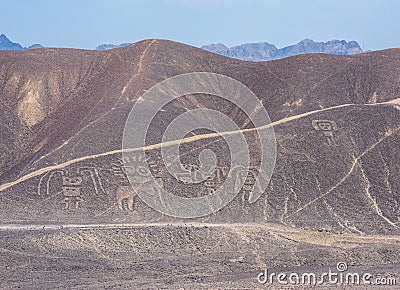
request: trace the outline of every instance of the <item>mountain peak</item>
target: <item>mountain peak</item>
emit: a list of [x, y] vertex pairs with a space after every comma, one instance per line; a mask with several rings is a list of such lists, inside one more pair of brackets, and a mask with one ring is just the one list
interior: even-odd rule
[[32, 49], [45, 48], [40, 44], [33, 44], [28, 47], [26, 48], [28, 49]]
[[0, 37], [0, 50], [20, 50], [24, 49], [19, 43], [15, 43], [9, 40], [5, 34], [1, 34]]
[[109, 44], [102, 44], [96, 47], [95, 50], [107, 50], [116, 48], [121, 47], [127, 46], [133, 44], [131, 43], [123, 43], [119, 45]]
[[306, 38], [301, 41], [299, 42], [302, 43], [315, 43], [315, 41], [311, 40], [313, 39]]

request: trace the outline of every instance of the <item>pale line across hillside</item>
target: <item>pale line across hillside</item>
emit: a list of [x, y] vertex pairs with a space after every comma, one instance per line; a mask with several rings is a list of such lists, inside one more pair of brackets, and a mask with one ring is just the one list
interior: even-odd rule
[[[252, 132], [260, 130], [264, 130], [282, 124], [308, 116], [314, 114], [330, 110], [353, 106], [357, 106], [360, 104], [341, 104], [343, 105], [334, 106], [327, 108], [315, 110], [285, 118], [279, 120], [266, 125], [255, 128], [224, 132], [212, 133], [197, 135], [177, 140], [145, 146], [145, 147], [125, 149], [121, 149], [104, 152], [97, 154], [89, 155], [70, 160], [63, 163], [51, 166], [45, 167], [27, 174], [11, 182], [0, 185], [0, 191], [2, 191], [29, 179], [50, 171], [64, 168], [75, 163], [96, 158], [107, 156], [124, 152], [135, 152], [143, 150], [151, 150], [158, 149], [162, 147], [188, 143], [204, 139], [215, 138], [215, 137], [232, 135], [240, 133]], [[370, 106], [388, 104], [396, 105], [400, 104], [400, 98], [391, 101], [382, 103], [368, 104], [363, 105]]]

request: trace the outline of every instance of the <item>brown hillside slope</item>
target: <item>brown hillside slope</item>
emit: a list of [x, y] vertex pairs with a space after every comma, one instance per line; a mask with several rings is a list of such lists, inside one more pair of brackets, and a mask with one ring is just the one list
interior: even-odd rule
[[[251, 63], [228, 58], [175, 42], [163, 40], [146, 40], [126, 47], [104, 51], [89, 51], [69, 49], [44, 49], [0, 52], [0, 104], [2, 112], [0, 126], [0, 253], [0, 288], [26, 287], [49, 288], [63, 287], [90, 288], [108, 287], [147, 288], [222, 288], [257, 287], [256, 276], [265, 266], [304, 271], [324, 271], [343, 261], [361, 271], [377, 271], [381, 274], [398, 272], [400, 260], [400, 137], [400, 48], [351, 56], [316, 54], [304, 55], [268, 62]], [[189, 220], [169, 217], [154, 210], [129, 190], [120, 150], [124, 126], [130, 110], [143, 93], [163, 79], [189, 72], [213, 72], [231, 77], [245, 84], [261, 99], [273, 123], [258, 127], [260, 134], [274, 132], [276, 139], [276, 164], [268, 187], [256, 202], [250, 203], [250, 193], [244, 189], [223, 209], [208, 216]], [[168, 175], [160, 158], [160, 147], [179, 144], [180, 140], [162, 144], [162, 134], [173, 118], [191, 109], [210, 108], [227, 114], [241, 129], [224, 135], [243, 134], [253, 155], [252, 164], [256, 167], [261, 150], [254, 126], [244, 114], [230, 103], [211, 95], [193, 94], [174, 100], [159, 114], [148, 132], [147, 147], [132, 149], [130, 158], [135, 161], [137, 152], [144, 150], [155, 168], [152, 172], [166, 188], [181, 196], [194, 197], [206, 195], [206, 183], [190, 187]], [[203, 148], [217, 152], [219, 169], [228, 164], [227, 147], [221, 136], [203, 130], [189, 135], [181, 145], [181, 162], [188, 166], [198, 166], [198, 155]], [[332, 127], [328, 134], [318, 127], [321, 121]]]

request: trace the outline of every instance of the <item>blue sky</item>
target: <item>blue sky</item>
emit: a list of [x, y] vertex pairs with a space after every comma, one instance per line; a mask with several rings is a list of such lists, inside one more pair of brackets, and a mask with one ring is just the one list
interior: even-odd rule
[[0, 0], [0, 33], [4, 33], [12, 40], [26, 46], [37, 42], [50, 47], [64, 47], [93, 48], [102, 43], [115, 43], [134, 42], [149, 38], [160, 38], [169, 39], [197, 46], [205, 44], [220, 42], [229, 46], [249, 42], [267, 41], [281, 47], [295, 43], [307, 37], [319, 41], [335, 39], [357, 40], [366, 51], [400, 46], [398, 31], [400, 27], [400, 1], [394, 0], [244, 0], [114, 0], [76, 0], [62, 1], [40, 0]]

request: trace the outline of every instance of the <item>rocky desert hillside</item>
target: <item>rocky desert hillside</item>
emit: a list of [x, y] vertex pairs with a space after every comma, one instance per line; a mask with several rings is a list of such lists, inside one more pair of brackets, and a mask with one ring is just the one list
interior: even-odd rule
[[[61, 287], [67, 282], [76, 288], [115, 287], [141, 287], [151, 281], [154, 288], [167, 284], [174, 288], [198, 282], [199, 287], [257, 287], [256, 276], [265, 267], [292, 267], [325, 269], [343, 261], [358, 269], [392, 272], [399, 269], [400, 246], [400, 137], [400, 49], [395, 49], [352, 55], [305, 54], [268, 62], [248, 62], [230, 58], [171, 41], [152, 39], [119, 48], [102, 51], [67, 49], [42, 49], [0, 52], [0, 107], [2, 113], [0, 135], [0, 209], [2, 253], [0, 259], [2, 282], [12, 287], [27, 287], [33, 280], [39, 287]], [[276, 140], [276, 164], [266, 191], [255, 203], [249, 203], [249, 192], [243, 189], [228, 206], [209, 216], [189, 220], [170, 217], [157, 212], [138, 198], [123, 194], [128, 185], [121, 148], [124, 126], [130, 110], [142, 95], [154, 85], [168, 78], [190, 72], [210, 72], [226, 75], [243, 83], [260, 98], [272, 121], [265, 130], [273, 130]], [[149, 131], [147, 156], [156, 169], [153, 173], [169, 188], [189, 198], [206, 191], [207, 183], [186, 192], [183, 184], [167, 174], [160, 158], [161, 136], [169, 121], [186, 111], [198, 108], [212, 108], [229, 116], [243, 132], [255, 157], [260, 150], [251, 122], [234, 105], [207, 94], [190, 94], [173, 101], [161, 112]], [[197, 167], [197, 154], [204, 148], [216, 151], [221, 158], [220, 168], [226, 165], [226, 147], [223, 138], [199, 132], [182, 147], [182, 162]], [[257, 160], [252, 160], [254, 168], [257, 172]], [[30, 262], [22, 267], [27, 256]]]

